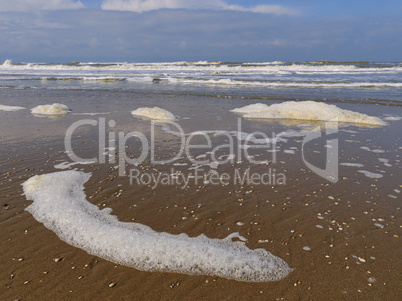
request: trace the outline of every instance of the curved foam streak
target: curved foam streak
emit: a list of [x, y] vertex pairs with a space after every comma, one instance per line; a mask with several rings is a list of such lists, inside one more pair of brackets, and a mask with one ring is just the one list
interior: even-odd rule
[[233, 237], [239, 237], [238, 233], [234, 233], [223, 239], [213, 239], [202, 235], [195, 237], [190, 237], [185, 234], [174, 235], [163, 232], [156, 232], [149, 227], [138, 223], [126, 223], [118, 221], [116, 216], [110, 215], [111, 209], [101, 209], [85, 200], [84, 183], [88, 181], [91, 174], [71, 170], [32, 177], [23, 184], [24, 193], [33, 203], [26, 208], [35, 218], [57, 234], [64, 241], [89, 253], [120, 264], [146, 271], [157, 271], [216, 276], [234, 280], [260, 282], [279, 280], [287, 276], [292, 270], [283, 260], [262, 249], [250, 250], [240, 241], [232, 242]]

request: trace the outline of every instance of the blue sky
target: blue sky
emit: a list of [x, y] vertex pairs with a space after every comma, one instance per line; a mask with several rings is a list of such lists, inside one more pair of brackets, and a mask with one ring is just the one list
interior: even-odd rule
[[349, 61], [363, 60], [374, 61], [402, 61], [402, 2], [398, 0], [377, 1], [371, 0], [362, 1], [294, 0], [270, 1], [254, 0], [65, 0], [0, 0], [0, 60], [11, 59], [15, 62], [120, 61], [136, 62], [198, 60], [242, 61], [301, 61], [324, 60]]

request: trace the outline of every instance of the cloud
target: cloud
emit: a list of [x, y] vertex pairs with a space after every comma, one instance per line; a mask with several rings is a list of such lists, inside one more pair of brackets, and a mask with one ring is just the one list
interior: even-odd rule
[[299, 13], [295, 10], [291, 9], [277, 5], [259, 5], [249, 8], [244, 7], [236, 5], [228, 5], [223, 8], [225, 9], [237, 11], [251, 12], [258, 13], [272, 14], [283, 15], [296, 15]]
[[45, 10], [53, 10], [72, 9], [76, 9], [83, 8], [84, 6], [81, 1], [67, 0], [12, 0], [10, 1], [4, 0], [0, 2], [0, 11], [22, 11]]
[[222, 0], [148, 0], [104, 0], [101, 6], [103, 10], [113, 10], [124, 11], [143, 12], [161, 9], [203, 9], [226, 10], [269, 14], [286, 15], [295, 15], [299, 13], [295, 10], [277, 5], [259, 5], [252, 7], [246, 7], [238, 5], [230, 5]]
[[34, 61], [49, 62], [90, 61], [189, 61], [207, 60], [236, 61], [300, 61], [324, 59], [341, 61], [350, 60], [399, 61], [402, 50], [402, 41], [396, 38], [402, 35], [402, 21], [397, 17], [384, 19], [383, 17], [345, 18], [314, 18], [272, 15], [268, 19], [267, 15], [229, 10], [156, 10], [134, 15], [125, 12], [82, 9], [73, 11], [67, 10], [33, 12], [14, 12], [0, 13], [0, 64], [8, 58], [14, 61], [30, 62]]

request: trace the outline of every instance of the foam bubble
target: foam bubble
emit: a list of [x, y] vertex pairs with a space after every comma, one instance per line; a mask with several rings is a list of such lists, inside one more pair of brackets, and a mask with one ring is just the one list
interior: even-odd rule
[[283, 260], [273, 255], [264, 249], [250, 250], [242, 241], [231, 241], [235, 237], [239, 237], [239, 233], [234, 233], [223, 239], [208, 238], [204, 234], [193, 238], [185, 234], [174, 235], [163, 232], [157, 232], [147, 226], [137, 223], [126, 223], [118, 221], [117, 217], [110, 215], [111, 209], [102, 210], [87, 201], [84, 190], [84, 183], [88, 181], [91, 174], [71, 170], [32, 177], [22, 184], [26, 198], [34, 201], [27, 209], [37, 220], [53, 231], [63, 240], [92, 254], [120, 264], [146, 271], [176, 272], [180, 273], [217, 276], [233, 280], [259, 282], [280, 280], [288, 275], [292, 270]]
[[166, 110], [162, 109], [158, 107], [148, 108], [150, 107], [142, 107], [130, 112], [133, 114], [132, 115], [146, 118], [157, 121], [168, 122], [175, 121], [176, 117], [170, 112]]
[[283, 103], [268, 105], [259, 103], [231, 110], [233, 112], [242, 114], [244, 118], [257, 119], [293, 119], [323, 121], [329, 121], [337, 118], [338, 122], [345, 123], [367, 124], [374, 125], [387, 125], [384, 121], [377, 117], [372, 116], [348, 110], [341, 109], [333, 105], [312, 101], [302, 101], [298, 102], [294, 101], [288, 101]]
[[0, 105], [0, 111], [16, 111], [20, 110], [25, 109], [24, 107], [14, 106]]
[[364, 170], [360, 170], [357, 172], [364, 174], [366, 177], [374, 179], [378, 179], [383, 177], [383, 175], [381, 174], [375, 173], [368, 171]]
[[385, 150], [379, 149], [370, 149], [369, 147], [363, 146], [359, 148], [370, 152], [381, 154], [379, 153], [385, 153]]
[[384, 120], [391, 121], [398, 121], [402, 120], [402, 117], [398, 116], [387, 116], [389, 117], [385, 117]]
[[36, 107], [31, 109], [31, 113], [33, 114], [44, 115], [64, 115], [71, 111], [70, 110], [66, 105], [55, 103], [51, 105], [40, 105]]
[[356, 167], [364, 167], [364, 165], [359, 163], [355, 163], [345, 162], [344, 163], [340, 163], [341, 166]]
[[53, 168], [58, 169], [68, 169], [73, 166], [77, 165], [81, 165], [92, 164], [96, 163], [96, 161], [87, 161], [85, 162], [63, 162], [53, 166], [55, 167]]
[[384, 164], [384, 166], [388, 167], [392, 167], [393, 166], [389, 163], [389, 159], [383, 158], [378, 158], [379, 161]]
[[288, 149], [290, 150], [284, 150], [284, 153], [291, 154], [295, 154], [295, 152], [296, 151], [292, 150]]

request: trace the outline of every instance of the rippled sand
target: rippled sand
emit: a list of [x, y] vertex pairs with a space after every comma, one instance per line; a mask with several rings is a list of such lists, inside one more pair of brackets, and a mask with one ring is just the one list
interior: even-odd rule
[[[22, 194], [22, 183], [35, 175], [58, 171], [55, 165], [71, 161], [65, 153], [64, 136], [66, 129], [74, 122], [84, 118], [97, 120], [101, 117], [116, 121], [115, 131], [138, 131], [150, 135], [150, 121], [133, 118], [129, 112], [139, 107], [157, 105], [181, 117], [178, 122], [187, 133], [198, 130], [236, 130], [238, 119], [230, 110], [251, 103], [245, 100], [234, 99], [223, 102], [216, 98], [115, 93], [113, 97], [99, 92], [39, 92], [14, 91], [9, 93], [19, 101], [16, 105], [31, 108], [44, 103], [62, 102], [72, 109], [72, 114], [57, 119], [37, 118], [27, 110], [15, 112], [0, 112], [0, 130], [2, 142], [0, 146], [0, 237], [1, 295], [3, 300], [93, 300], [173, 299], [246, 300], [399, 300], [401, 295], [401, 244], [402, 220], [400, 211], [401, 197], [401, 121], [397, 120], [382, 128], [343, 127], [338, 135], [340, 153], [339, 182], [332, 183], [314, 174], [302, 161], [301, 150], [302, 137], [291, 137], [281, 144], [276, 163], [250, 165], [246, 159], [239, 163], [203, 166], [206, 171], [233, 174], [236, 169], [261, 174], [272, 168], [286, 175], [286, 185], [256, 185], [244, 184], [212, 185], [208, 183], [193, 183], [184, 189], [177, 185], [151, 186], [131, 184], [128, 176], [119, 176], [117, 163], [74, 165], [66, 167], [92, 173], [92, 177], [85, 185], [87, 200], [101, 208], [112, 208], [114, 213], [122, 222], [136, 222], [152, 227], [155, 231], [175, 234], [184, 233], [194, 237], [203, 234], [211, 238], [223, 238], [236, 231], [248, 240], [246, 244], [249, 249], [263, 248], [286, 261], [293, 270], [285, 279], [274, 282], [250, 283], [209, 276], [191, 276], [177, 273], [145, 272], [116, 264], [89, 254], [60, 240], [57, 235], [36, 220], [24, 209], [31, 204]], [[75, 133], [73, 147], [82, 158], [90, 158], [98, 155], [97, 129], [88, 125]], [[181, 139], [157, 125], [156, 130], [158, 158], [167, 158], [177, 151]], [[172, 168], [185, 174], [191, 173], [192, 163], [182, 158], [176, 164], [152, 165], [148, 160], [137, 166], [126, 166], [143, 171], [170, 173]], [[278, 132], [290, 129], [301, 130], [297, 125], [243, 120], [243, 130], [249, 132], [257, 131]], [[386, 114], [402, 115], [400, 107], [357, 106], [343, 105], [345, 109], [363, 108], [363, 113], [379, 116]], [[319, 141], [306, 148], [306, 159], [317, 165], [323, 164], [324, 144]], [[138, 150], [138, 144], [131, 142], [128, 147], [134, 156]], [[272, 154], [264, 150], [255, 154], [272, 160]], [[93, 112], [110, 114], [91, 116], [73, 114]], [[222, 143], [225, 138], [215, 137], [214, 143]], [[369, 177], [370, 173], [383, 177]]]

